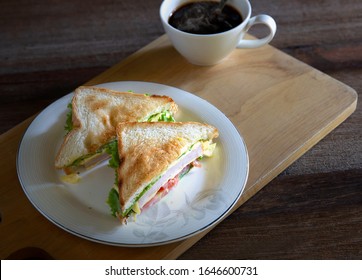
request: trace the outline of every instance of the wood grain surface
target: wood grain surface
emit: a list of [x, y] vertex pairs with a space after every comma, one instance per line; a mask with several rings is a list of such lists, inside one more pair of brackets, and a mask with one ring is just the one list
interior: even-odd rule
[[[303, 258], [348, 259], [360, 259], [362, 255], [362, 241], [361, 234], [362, 218], [358, 215], [361, 210], [362, 160], [362, 109], [357, 103], [357, 109], [353, 115], [272, 181], [251, 199], [182, 255], [184, 259], [232, 258], [243, 259], [299, 259]], [[48, 104], [71, 91], [77, 86], [86, 82], [163, 34], [158, 15], [158, 8], [161, 1], [93, 1], [91, 5], [77, 1], [16, 1], [1, 1], [0, 6], [0, 33], [2, 37], [0, 44], [0, 92], [2, 99], [0, 106], [0, 128], [2, 133], [41, 110]], [[349, 85], [359, 93], [361, 89], [361, 64], [362, 35], [360, 31], [362, 8], [361, 1], [257, 1], [253, 2], [254, 14], [265, 12], [272, 15], [278, 23], [278, 32], [271, 45]], [[47, 254], [34, 248], [27, 251], [21, 251], [11, 257], [26, 258], [33, 251], [45, 259]], [[2, 175], [15, 163], [15, 157], [13, 162], [2, 164]], [[261, 29], [251, 31], [256, 37], [265, 32]], [[49, 223], [49, 233], [59, 230]], [[12, 180], [17, 180], [16, 173], [11, 173]], [[50, 235], [44, 242], [52, 243]], [[7, 141], [19, 141], [8, 136]], [[15, 129], [23, 130], [26, 123]], [[9, 155], [13, 150], [1, 151]], [[83, 250], [81, 245], [73, 250]], [[63, 251], [70, 250], [65, 245]], [[45, 219], [39, 214], [38, 219]], [[23, 199], [25, 205], [30, 203]], [[107, 258], [106, 253], [100, 257]]]

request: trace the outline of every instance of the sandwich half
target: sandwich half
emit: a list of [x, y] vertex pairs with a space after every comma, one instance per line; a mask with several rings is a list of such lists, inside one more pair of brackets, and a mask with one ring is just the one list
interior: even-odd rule
[[87, 86], [82, 86], [77, 88], [71, 102], [68, 106], [70, 110], [68, 114], [65, 128], [67, 133], [57, 154], [55, 160], [55, 168], [64, 170], [67, 175], [73, 173], [81, 166], [91, 166], [103, 159], [109, 149], [109, 145], [113, 145], [116, 138], [116, 125], [121, 122], [167, 121], [174, 121], [173, 115], [177, 110], [177, 104], [169, 97], [165, 96], [131, 93], [133, 92], [120, 92], [103, 88]]
[[215, 137], [218, 137], [218, 130], [213, 126], [206, 124], [194, 122], [160, 122], [148, 123], [127, 122], [121, 123], [117, 126], [117, 134], [118, 144], [117, 149], [113, 154], [110, 165], [116, 169], [116, 178], [114, 186], [109, 193], [108, 200], [112, 215], [118, 217], [122, 223], [126, 222], [128, 218], [141, 213], [141, 211], [151, 206], [156, 203], [172, 189], [178, 182], [192, 167], [199, 166], [197, 160], [205, 156], [211, 156], [216, 144], [212, 142]]

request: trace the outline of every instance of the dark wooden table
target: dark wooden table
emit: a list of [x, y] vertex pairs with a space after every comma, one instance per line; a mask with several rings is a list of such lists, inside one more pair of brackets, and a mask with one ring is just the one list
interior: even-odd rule
[[[179, 258], [187, 259], [362, 259], [362, 107], [359, 102], [355, 113], [208, 234]], [[164, 33], [158, 15], [160, 0], [145, 1], [135, 0], [112, 1], [106, 0], [81, 1], [77, 0], [29, 1], [19, 1], [1, 0], [0, 8], [0, 134], [5, 132], [41, 110], [49, 104], [149, 43]], [[278, 0], [274, 1], [261, 0], [253, 1], [253, 14], [266, 13], [274, 17], [278, 25], [277, 34], [271, 45], [316, 68], [352, 87], [360, 94], [362, 89], [362, 2], [358, 0], [342, 1], [333, 0], [317, 1]], [[249, 33], [260, 37], [265, 31], [261, 28], [256, 28]]]

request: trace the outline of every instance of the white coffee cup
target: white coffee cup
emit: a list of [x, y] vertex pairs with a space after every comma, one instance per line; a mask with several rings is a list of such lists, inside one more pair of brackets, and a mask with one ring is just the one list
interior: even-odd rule
[[[273, 38], [276, 32], [276, 24], [273, 18], [267, 15], [262, 14], [251, 17], [252, 9], [248, 0], [230, 0], [226, 3], [232, 6], [241, 14], [243, 19], [242, 23], [232, 29], [221, 33], [202, 35], [189, 33], [181, 31], [175, 28], [168, 23], [171, 14], [180, 7], [187, 3], [194, 2], [198, 2], [203, 0], [164, 0], [160, 7], [160, 15], [162, 23], [166, 33], [176, 50], [192, 64], [207, 66], [217, 64], [232, 52], [235, 48], [255, 48], [260, 47], [270, 42]], [[269, 34], [263, 38], [257, 39], [247, 40], [243, 38], [246, 33], [252, 26], [257, 24], [265, 24], [269, 29]]]

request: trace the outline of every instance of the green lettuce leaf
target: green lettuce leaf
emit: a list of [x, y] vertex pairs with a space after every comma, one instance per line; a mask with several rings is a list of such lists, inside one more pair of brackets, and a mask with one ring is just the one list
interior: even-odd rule
[[66, 117], [66, 123], [64, 128], [68, 134], [73, 128], [72, 115], [72, 103], [70, 102], [67, 107], [69, 110]]
[[169, 111], [166, 110], [160, 113], [155, 114], [151, 116], [146, 120], [149, 122], [155, 122], [159, 121], [170, 122], [175, 122], [175, 120], [172, 115]]
[[109, 166], [115, 169], [116, 169], [119, 167], [120, 163], [118, 152], [118, 142], [117, 140], [113, 140], [102, 147], [103, 152], [104, 151], [111, 156], [110, 160], [109, 161]]
[[112, 188], [109, 193], [107, 201], [107, 203], [110, 207], [112, 216], [117, 217], [117, 213], [120, 213], [121, 211], [121, 209], [119, 199], [119, 195], [117, 191], [113, 188]]

